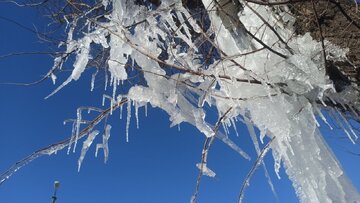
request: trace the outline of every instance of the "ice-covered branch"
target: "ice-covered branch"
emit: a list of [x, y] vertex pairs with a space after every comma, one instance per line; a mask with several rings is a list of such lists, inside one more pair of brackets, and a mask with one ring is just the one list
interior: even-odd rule
[[[61, 150], [70, 145], [75, 141], [71, 138], [75, 135], [73, 134], [72, 136], [67, 139], [64, 140], [41, 149], [34, 152], [32, 154], [17, 162], [4, 172], [0, 174], [0, 185], [4, 183], [7, 180], [16, 172], [20, 169], [34, 160], [44, 155], [51, 155], [55, 153], [60, 150]], [[103, 111], [95, 118], [84, 128], [79, 132], [78, 139], [82, 138], [92, 131], [93, 128], [102, 121], [105, 117], [109, 115], [111, 109], [116, 109], [123, 105], [123, 104], [127, 102], [127, 99], [123, 99], [123, 100], [106, 109]]]
[[[274, 169], [278, 176], [282, 164], [293, 185], [301, 202], [348, 202], [360, 200], [358, 193], [347, 178], [336, 158], [323, 140], [319, 130], [318, 116], [328, 125], [327, 118], [323, 115], [322, 110], [329, 110], [352, 142], [356, 143], [358, 137], [344, 115], [348, 114], [359, 121], [359, 92], [357, 86], [349, 82], [347, 86], [338, 88], [328, 70], [329, 63], [346, 62], [348, 50], [335, 45], [322, 36], [319, 43], [309, 33], [297, 34], [295, 27], [296, 18], [286, 4], [306, 1], [290, 0], [269, 1], [247, 0], [214, 0], [191, 1], [170, 0], [156, 1], [100, 0], [88, 5], [80, 1], [67, 1], [68, 15], [62, 15], [66, 23], [67, 39], [59, 46], [69, 54], [57, 56], [50, 74], [55, 74], [54, 70], [61, 69], [64, 63], [72, 57], [73, 72], [48, 97], [55, 94], [71, 82], [77, 81], [88, 68], [95, 66], [96, 70], [91, 79], [91, 91], [94, 87], [95, 78], [99, 70], [105, 71], [105, 91], [108, 86], [112, 88], [112, 95], [102, 97], [110, 101], [110, 108], [102, 112], [100, 120], [87, 121], [82, 118], [82, 108], [78, 109], [77, 118], [73, 123], [72, 138], [53, 146], [59, 149], [74, 143], [74, 151], [77, 140], [88, 134], [97, 123], [123, 103], [127, 103], [126, 138], [129, 142], [129, 131], [130, 119], [134, 111], [138, 123], [138, 108], [149, 105], [164, 110], [169, 116], [171, 127], [185, 122], [191, 124], [206, 137], [201, 162], [198, 166], [200, 171], [192, 201], [196, 201], [201, 178], [203, 174], [211, 176], [216, 174], [206, 166], [209, 149], [216, 136], [246, 159], [250, 158], [243, 150], [232, 142], [227, 134], [229, 127], [236, 128], [235, 120], [244, 122], [248, 127], [258, 158], [253, 168], [246, 178], [244, 189], [265, 154], [271, 149], [274, 159]], [[105, 129], [102, 144], [97, 145], [97, 149], [103, 148], [106, 162], [108, 155], [107, 142], [109, 138], [110, 124]], [[95, 137], [95, 132], [85, 140], [79, 162], [79, 167], [86, 152]], [[262, 151], [253, 127], [259, 128], [261, 144], [265, 136], [271, 140]], [[211, 113], [208, 106], [216, 108], [219, 119], [214, 125], [208, 122]], [[49, 147], [20, 162], [20, 165], [49, 150], [54, 149]], [[318, 28], [322, 34], [317, 8], [312, 0]], [[221, 134], [217, 136], [220, 124], [224, 127], [225, 135]], [[80, 129], [83, 124], [93, 127]], [[10, 171], [16, 170], [19, 165], [15, 165]], [[267, 176], [269, 184], [273, 189], [271, 181]]]

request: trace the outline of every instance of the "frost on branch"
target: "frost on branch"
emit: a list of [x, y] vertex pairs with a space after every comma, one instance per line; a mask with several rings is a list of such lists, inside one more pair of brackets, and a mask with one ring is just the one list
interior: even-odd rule
[[[227, 129], [236, 125], [235, 121], [242, 121], [247, 125], [257, 153], [261, 155], [259, 142], [253, 126], [257, 127], [261, 132], [260, 139], [262, 145], [265, 135], [272, 140], [270, 146], [275, 161], [274, 170], [278, 174], [282, 164], [293, 185], [301, 202], [347, 202], [360, 201], [359, 195], [344, 173], [339, 163], [325, 142], [319, 130], [317, 115], [327, 123], [324, 111], [332, 112], [351, 141], [356, 142], [357, 136], [344, 115], [349, 114], [359, 121], [359, 93], [355, 86], [349, 85], [340, 92], [336, 92], [333, 83], [327, 75], [327, 63], [346, 60], [347, 49], [343, 49], [325, 40], [323, 44], [312, 39], [311, 34], [296, 35], [293, 27], [295, 19], [286, 5], [259, 5], [249, 1], [203, 0], [195, 3], [191, 1], [169, 0], [158, 1], [104, 0], [98, 2], [97, 7], [73, 18], [68, 24], [68, 39], [63, 45], [66, 52], [75, 57], [72, 74], [48, 96], [51, 96], [71, 82], [79, 79], [86, 68], [94, 66], [110, 75], [110, 81], [106, 80], [105, 88], [109, 84], [113, 89], [111, 101], [111, 113], [121, 97], [127, 99], [127, 111], [126, 138], [128, 142], [128, 129], [133, 103], [137, 117], [138, 108], [150, 106], [164, 110], [169, 116], [171, 127], [186, 122], [197, 128], [207, 139], [218, 138], [245, 158], [250, 158], [242, 149], [231, 141]], [[227, 118], [221, 121], [225, 134], [214, 129], [214, 124], [208, 122], [210, 107], [216, 108], [219, 117], [228, 111]], [[106, 126], [102, 144], [96, 146], [103, 148], [106, 162], [108, 154], [107, 143], [110, 127]], [[95, 135], [91, 133], [85, 141], [81, 155], [82, 158]], [[198, 165], [202, 173], [209, 176], [216, 175], [203, 163]], [[55, 67], [60, 69], [67, 57], [62, 56], [55, 59]], [[76, 121], [75, 131], [75, 143], [78, 138], [80, 121]], [[265, 174], [272, 190], [273, 186], [261, 158], [260, 163], [265, 169]], [[95, 10], [104, 11], [101, 16], [93, 16]], [[95, 50], [100, 50], [104, 57], [99, 57]], [[119, 92], [120, 87], [127, 90]]]

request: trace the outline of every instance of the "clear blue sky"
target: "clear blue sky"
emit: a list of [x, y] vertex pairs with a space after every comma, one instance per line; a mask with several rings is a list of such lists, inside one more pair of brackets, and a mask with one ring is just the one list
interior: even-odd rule
[[[94, 146], [91, 147], [83, 163], [81, 172], [77, 173], [77, 160], [81, 150], [66, 156], [66, 151], [59, 151], [57, 155], [45, 156], [31, 163], [22, 169], [0, 187], [0, 203], [34, 202], [39, 203], [51, 202], [54, 181], [58, 180], [62, 183], [58, 193], [58, 202], [75, 203], [79, 202], [100, 203], [122, 202], [127, 203], [179, 203], [188, 202], [194, 191], [198, 171], [195, 165], [200, 159], [204, 136], [188, 125], [183, 124], [180, 133], [177, 128], [169, 128], [168, 116], [162, 111], [149, 108], [148, 117], [144, 117], [144, 109], [140, 109], [140, 129], [136, 129], [134, 115], [130, 129], [130, 143], [125, 143], [125, 120], [120, 120], [118, 111], [109, 121], [113, 126], [110, 139], [110, 157], [108, 163], [104, 165], [102, 154], [98, 158], [94, 157]], [[80, 106], [100, 106], [104, 87], [102, 75], [98, 77], [94, 92], [90, 92], [90, 70], [81, 81], [69, 85], [48, 100], [43, 100], [55, 87], [49, 80], [35, 86], [25, 87], [0, 85], [0, 172], [2, 172], [15, 162], [38, 149], [70, 136], [72, 126], [63, 124], [63, 120], [76, 117], [76, 108]], [[210, 153], [208, 166], [218, 174], [215, 178], [202, 177], [198, 203], [212, 203], [235, 202], [244, 177], [253, 164], [255, 153], [245, 127], [239, 124], [240, 137], [232, 136], [233, 140], [254, 157], [249, 163], [222, 143], [216, 141]], [[51, 57], [44, 55], [29, 55], [0, 59], [0, 82], [30, 82], [38, 79], [47, 72], [52, 65]], [[52, 48], [49, 44], [43, 43], [33, 34], [12, 23], [0, 19], [0, 55], [15, 52], [48, 51]], [[358, 173], [360, 166], [359, 157], [344, 152], [343, 147], [349, 147], [348, 140], [340, 138], [343, 134], [337, 135], [324, 128], [325, 137], [343, 162], [346, 171], [358, 189], [360, 188], [360, 177]], [[0, 15], [20, 22], [24, 25], [33, 28], [34, 23], [40, 31], [46, 29], [46, 25], [39, 14], [28, 8], [21, 8], [5, 3], [0, 3]], [[263, 169], [259, 168], [246, 192], [245, 202], [276, 202], [265, 181]], [[278, 180], [274, 174], [271, 154], [269, 152], [266, 162], [279, 196], [280, 202], [297, 202], [292, 186], [282, 169], [282, 179]], [[66, 78], [69, 72], [60, 73], [58, 84]], [[358, 147], [350, 146], [354, 152], [359, 151]], [[94, 142], [100, 142], [100, 135]]]

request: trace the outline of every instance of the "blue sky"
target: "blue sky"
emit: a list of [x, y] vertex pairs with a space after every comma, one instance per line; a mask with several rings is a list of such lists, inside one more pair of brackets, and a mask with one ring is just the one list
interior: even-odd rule
[[[148, 108], [148, 117], [144, 117], [144, 109], [140, 109], [140, 129], [136, 129], [134, 115], [132, 119], [130, 129], [130, 143], [125, 143], [125, 119], [119, 120], [119, 112], [115, 112], [108, 122], [113, 126], [109, 143], [110, 153], [108, 163], [104, 165], [102, 154], [98, 158], [94, 157], [94, 146], [91, 147], [83, 163], [81, 172], [77, 173], [77, 160], [81, 151], [67, 155], [65, 150], [55, 155], [42, 157], [23, 168], [0, 187], [0, 202], [8, 203], [27, 202], [51, 202], [54, 181], [58, 180], [62, 183], [58, 193], [58, 202], [73, 203], [77, 202], [98, 203], [124, 202], [129, 203], [147, 202], [151, 203], [188, 202], [194, 191], [198, 170], [194, 165], [200, 161], [204, 137], [197, 130], [186, 124], [181, 125], [181, 132], [176, 128], [169, 128], [170, 123], [166, 114], [160, 110]], [[55, 87], [50, 80], [30, 87], [6, 85], [0, 85], [0, 173], [15, 162], [38, 149], [68, 137], [71, 132], [71, 125], [63, 125], [63, 121], [69, 118], [75, 118], [77, 106], [93, 106], [100, 107], [104, 87], [103, 83], [104, 79], [101, 75], [98, 77], [94, 92], [90, 92], [90, 71], [78, 82], [72, 83], [49, 99], [44, 99]], [[243, 180], [255, 160], [248, 162], [219, 141], [211, 149], [208, 166], [218, 174], [215, 178], [203, 177], [198, 198], [199, 203], [235, 202]], [[0, 59], [0, 82], [30, 82], [38, 79], [47, 72], [52, 65], [51, 57], [47, 55], [24, 55]], [[56, 48], [42, 42], [32, 33], [10, 22], [0, 19], [0, 55], [15, 52], [47, 51]], [[359, 157], [345, 152], [343, 148], [350, 148], [353, 152], [359, 151], [358, 147], [349, 145], [343, 134], [338, 131], [334, 132], [324, 128], [323, 130], [325, 137], [343, 163], [345, 170], [358, 189], [360, 189], [360, 177], [357, 173], [360, 169]], [[28, 8], [21, 8], [5, 3], [0, 3], [0, 16], [15, 20], [30, 28], [35, 24], [40, 31], [46, 29], [46, 25], [39, 14]], [[245, 202], [276, 202], [266, 183], [263, 170], [259, 168], [246, 191]], [[281, 180], [275, 178], [270, 152], [265, 160], [279, 196], [280, 202], [297, 202], [292, 186], [282, 169]], [[232, 136], [233, 140], [254, 157], [255, 153], [245, 127], [239, 123], [240, 137]], [[59, 75], [58, 84], [66, 78], [69, 72], [64, 72]], [[94, 142], [100, 142], [100, 135]]]

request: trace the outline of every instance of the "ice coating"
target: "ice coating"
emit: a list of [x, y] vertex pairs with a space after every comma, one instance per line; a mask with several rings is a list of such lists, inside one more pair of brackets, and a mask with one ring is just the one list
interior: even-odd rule
[[[131, 84], [120, 96], [129, 99], [127, 106], [126, 138], [128, 142], [131, 113], [131, 103], [135, 104], [136, 121], [138, 126], [138, 108], [148, 104], [165, 111], [169, 116], [171, 127], [186, 122], [192, 125], [208, 138], [216, 135], [207, 119], [210, 112], [207, 107], [215, 107], [219, 116], [233, 107], [232, 115], [222, 123], [225, 135], [219, 132], [217, 137], [248, 160], [248, 155], [231, 141], [228, 128], [235, 125], [234, 119], [243, 120], [248, 127], [256, 152], [260, 156], [260, 144], [252, 126], [259, 128], [261, 144], [265, 136], [271, 139], [277, 137], [270, 146], [274, 159], [274, 170], [279, 175], [280, 165], [284, 166], [301, 202], [349, 202], [360, 201], [358, 193], [347, 178], [336, 158], [323, 139], [318, 128], [319, 124], [315, 116], [319, 116], [327, 125], [327, 121], [320, 108], [329, 108], [327, 102], [337, 103], [347, 110], [346, 104], [354, 104], [359, 95], [352, 92], [350, 87], [341, 93], [336, 93], [324, 69], [325, 60], [322, 55], [322, 46], [308, 35], [294, 36], [293, 24], [294, 20], [286, 6], [272, 7], [250, 3], [246, 1], [233, 1], [227, 6], [221, 7], [212, 0], [202, 0], [207, 13], [207, 25], [202, 27], [192, 17], [192, 13], [182, 5], [180, 0], [163, 1], [159, 7], [149, 9], [132, 1], [120, 0], [103, 0], [102, 4], [107, 8], [112, 5], [113, 9], [107, 17], [107, 22], [92, 22], [94, 27], [81, 37], [75, 38], [73, 34], [77, 21], [70, 22], [66, 47], [67, 53], [74, 52], [75, 58], [74, 67], [70, 76], [47, 97], [51, 96], [72, 81], [78, 80], [88, 65], [93, 43], [109, 51], [109, 55], [106, 61], [105, 89], [109, 83], [113, 88], [111, 106], [117, 96], [117, 87], [122, 85], [122, 81], [130, 80], [129, 72], [138, 70], [142, 83]], [[337, 108], [332, 108], [334, 116], [351, 141], [355, 143], [357, 136], [343, 115]], [[347, 49], [342, 49], [325, 41], [328, 60], [345, 60]], [[204, 63], [208, 59], [200, 51], [205, 43], [217, 50], [208, 63]], [[103, 148], [107, 158], [107, 143], [109, 132], [105, 132], [102, 143], [97, 148]], [[73, 142], [77, 143], [80, 120], [74, 124]], [[214, 176], [213, 172], [202, 163], [202, 171], [205, 175]], [[62, 66], [61, 57], [54, 60], [54, 67]], [[350, 110], [357, 113], [359, 105], [349, 105]], [[219, 0], [221, 6], [226, 0]], [[90, 87], [93, 89], [94, 77]], [[106, 78], [110, 73], [110, 81]]]
[[205, 163], [200, 163], [196, 164], [196, 165], [203, 174], [204, 175], [211, 177], [215, 177], [216, 176], [215, 172], [214, 172], [210, 169], [209, 169]]

